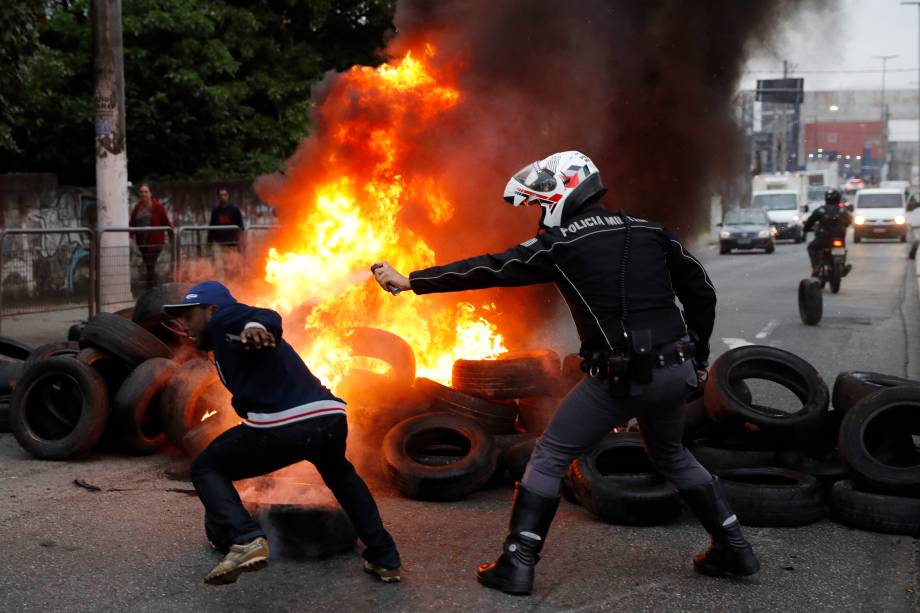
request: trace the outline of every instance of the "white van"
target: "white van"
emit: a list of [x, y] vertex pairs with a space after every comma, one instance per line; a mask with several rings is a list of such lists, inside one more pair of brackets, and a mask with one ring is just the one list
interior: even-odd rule
[[761, 208], [766, 210], [772, 226], [776, 229], [775, 239], [791, 239], [798, 243], [804, 240], [802, 229], [803, 222], [800, 210], [800, 193], [795, 190], [765, 190], [763, 191], [753, 191], [752, 196], [751, 208]]
[[902, 189], [860, 189], [856, 194], [854, 212], [854, 242], [858, 243], [864, 238], [899, 238], [901, 242], [906, 242], [910, 227], [907, 221], [906, 200]]

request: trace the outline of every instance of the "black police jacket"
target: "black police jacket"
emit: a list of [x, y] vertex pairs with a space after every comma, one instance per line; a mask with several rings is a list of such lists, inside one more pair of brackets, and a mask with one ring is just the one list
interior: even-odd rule
[[[625, 325], [621, 322], [620, 264], [624, 249], [625, 226], [622, 214], [613, 214], [598, 203], [577, 213], [561, 227], [553, 228], [501, 253], [484, 255], [412, 272], [409, 277], [413, 291], [419, 294], [456, 291], [502, 286], [519, 286], [553, 282], [570, 307], [582, 344], [582, 353], [622, 348], [625, 344], [624, 331], [651, 329], [653, 344], [660, 345], [676, 341], [690, 332], [697, 342], [697, 359], [703, 363], [708, 359], [710, 338], [714, 323], [716, 296], [713, 285], [700, 262], [687, 252], [674, 235], [657, 223], [630, 217], [630, 253], [626, 284], [628, 316]], [[675, 293], [684, 308], [683, 314], [675, 302]]]
[[814, 230], [817, 239], [830, 238], [838, 238], [845, 237], [847, 228], [852, 222], [852, 218], [850, 214], [847, 210], [840, 210], [839, 207], [830, 207], [823, 205], [813, 211], [803, 226], [803, 231], [808, 232]]

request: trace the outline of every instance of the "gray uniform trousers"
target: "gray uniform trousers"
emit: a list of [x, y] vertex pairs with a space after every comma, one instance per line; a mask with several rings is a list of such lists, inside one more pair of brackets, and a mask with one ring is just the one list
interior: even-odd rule
[[663, 477], [682, 490], [709, 483], [713, 478], [683, 445], [685, 396], [698, 384], [692, 361], [655, 369], [652, 382], [646, 385], [633, 384], [628, 398], [614, 398], [609, 394], [607, 381], [589, 377], [578, 383], [562, 401], [549, 425], [537, 443], [521, 482], [527, 489], [543, 496], [553, 498], [559, 495], [560, 482], [572, 460], [591, 448], [613, 429], [636, 416], [646, 449], [653, 464]]

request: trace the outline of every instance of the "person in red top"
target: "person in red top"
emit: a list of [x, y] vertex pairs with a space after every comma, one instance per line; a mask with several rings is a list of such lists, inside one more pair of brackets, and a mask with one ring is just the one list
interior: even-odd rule
[[[157, 285], [156, 263], [164, 247], [166, 239], [166, 231], [149, 231], [145, 232], [132, 232], [130, 236], [134, 241], [140, 252], [144, 268], [145, 282], [145, 288], [149, 289]], [[153, 197], [149, 185], [143, 183], [138, 190], [139, 199], [132, 211], [129, 223], [130, 227], [172, 226], [165, 208], [160, 201]]]

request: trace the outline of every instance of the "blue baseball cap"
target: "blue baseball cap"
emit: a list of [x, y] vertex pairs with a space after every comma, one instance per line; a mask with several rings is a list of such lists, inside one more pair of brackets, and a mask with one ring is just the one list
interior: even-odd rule
[[220, 308], [237, 303], [236, 299], [232, 296], [227, 288], [222, 284], [216, 281], [208, 280], [197, 284], [190, 289], [179, 304], [164, 305], [163, 310], [167, 313], [173, 315], [177, 315], [187, 308], [199, 306], [207, 306], [212, 305]]

